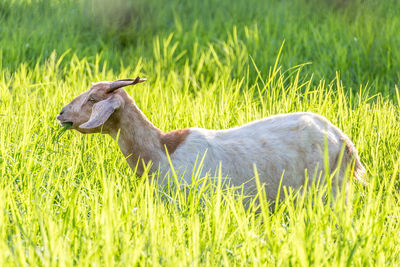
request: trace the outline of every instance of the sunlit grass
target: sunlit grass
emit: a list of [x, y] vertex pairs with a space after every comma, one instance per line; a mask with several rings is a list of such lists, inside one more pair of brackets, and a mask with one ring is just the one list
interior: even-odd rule
[[[214, 80], [207, 80], [196, 75], [197, 66], [187, 65], [183, 73], [177, 73], [171, 65], [168, 77], [159, 77], [152, 69], [163, 68], [162, 61], [145, 62], [139, 59], [135, 65], [125, 66], [117, 73], [75, 57], [67, 68], [58, 66], [58, 57], [54, 55], [43, 65], [28, 69], [23, 63], [13, 75], [3, 69], [0, 74], [1, 105], [0, 152], [1, 162], [0, 205], [1, 265], [74, 265], [131, 265], [135, 263], [160, 265], [217, 264], [340, 264], [398, 264], [398, 216], [399, 212], [398, 197], [399, 136], [398, 104], [383, 99], [380, 95], [369, 97], [362, 87], [357, 95], [345, 91], [339, 76], [331, 82], [322, 81], [314, 87], [309, 79], [304, 79], [300, 68], [283, 73], [278, 64], [267, 73], [259, 73], [255, 80], [229, 78], [230, 69], [221, 70], [216, 67]], [[136, 87], [126, 88], [151, 121], [165, 131], [177, 128], [195, 126], [219, 129], [238, 125], [273, 114], [298, 111], [312, 111], [326, 116], [348, 134], [354, 142], [368, 171], [369, 187], [352, 184], [347, 206], [342, 195], [331, 203], [323, 201], [324, 190], [311, 189], [294, 202], [292, 190], [286, 189], [288, 196], [282, 203], [268, 203], [261, 192], [261, 199], [248, 209], [242, 205], [244, 196], [237, 195], [237, 191], [215, 188], [205, 182], [203, 177], [197, 177], [195, 184], [183, 191], [157, 188], [150, 177], [137, 178], [127, 165], [115, 142], [109, 137], [102, 135], [84, 135], [69, 131], [57, 140], [60, 128], [54, 119], [61, 108], [75, 96], [89, 87], [90, 82], [138, 76], [148, 77], [149, 81]], [[257, 71], [257, 65], [250, 65], [246, 71]], [[204, 64], [214, 66], [209, 57]], [[198, 55], [207, 59], [207, 53]]]
[[[372, 1], [344, 1], [341, 5], [329, 0], [320, 7], [311, 1], [265, 1], [244, 2], [206, 1], [171, 2], [166, 8], [157, 1], [130, 1], [125, 10], [137, 15], [128, 23], [116, 21], [108, 25], [106, 19], [114, 6], [95, 6], [99, 1], [21, 1], [0, 2], [0, 266], [120, 266], [141, 265], [192, 266], [275, 265], [372, 265], [400, 265], [399, 196], [400, 136], [398, 75], [399, 59], [397, 26], [400, 20], [393, 16], [399, 8], [397, 2], [388, 1], [379, 5]], [[222, 177], [217, 176], [216, 184], [194, 172], [194, 183], [177, 191], [173, 178], [167, 188], [160, 188], [155, 181], [161, 177], [145, 175], [140, 178], [129, 168], [115, 141], [104, 135], [84, 135], [71, 131], [64, 132], [55, 119], [62, 107], [94, 82], [145, 76], [149, 81], [126, 89], [150, 120], [163, 131], [189, 127], [220, 129], [232, 127], [278, 113], [309, 111], [323, 115], [345, 132], [355, 144], [367, 172], [368, 188], [351, 182], [346, 202], [344, 191], [336, 199], [330, 198], [330, 189], [309, 187], [302, 194], [284, 187], [285, 201], [269, 203], [263, 190], [251, 201], [237, 189], [219, 187]], [[220, 3], [220, 10], [211, 8]]]

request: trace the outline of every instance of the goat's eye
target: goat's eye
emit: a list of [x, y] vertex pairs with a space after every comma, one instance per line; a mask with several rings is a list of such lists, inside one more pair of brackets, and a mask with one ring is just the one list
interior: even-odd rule
[[97, 101], [93, 98], [89, 98], [88, 101], [90, 103], [94, 103]]

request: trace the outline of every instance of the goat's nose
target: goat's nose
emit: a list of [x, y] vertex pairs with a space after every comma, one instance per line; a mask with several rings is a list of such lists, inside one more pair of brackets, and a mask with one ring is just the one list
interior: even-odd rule
[[59, 115], [56, 116], [56, 119], [59, 120], [61, 119], [61, 117], [65, 110], [63, 109], [62, 109], [59, 114]]

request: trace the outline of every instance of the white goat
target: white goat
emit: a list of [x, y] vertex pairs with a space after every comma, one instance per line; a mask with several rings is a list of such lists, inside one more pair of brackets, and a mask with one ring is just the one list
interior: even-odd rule
[[134, 101], [121, 87], [146, 81], [138, 77], [134, 79], [126, 79], [113, 82], [105, 81], [96, 83], [87, 91], [78, 96], [62, 109], [57, 118], [61, 125], [72, 123], [71, 128], [83, 133], [106, 133], [117, 139], [119, 146], [129, 165], [133, 169], [137, 168], [137, 174], [142, 175], [147, 165], [151, 163], [150, 172], [161, 170], [161, 177], [169, 171], [168, 153], [174, 169], [179, 169], [179, 173], [187, 183], [191, 183], [193, 169], [205, 154], [201, 176], [209, 172], [213, 175], [221, 165], [223, 177], [228, 177], [232, 185], [244, 185], [246, 189], [254, 189], [255, 185], [253, 165], [256, 166], [261, 183], [265, 186], [268, 199], [274, 200], [278, 192], [280, 182], [282, 177], [282, 185], [298, 189], [305, 184], [305, 171], [310, 179], [324, 173], [324, 149], [327, 144], [330, 170], [332, 173], [338, 166], [338, 185], [342, 183], [346, 168], [354, 165], [354, 177], [361, 182], [365, 171], [361, 163], [354, 145], [346, 135], [322, 116], [306, 112], [292, 113], [272, 116], [255, 121], [239, 127], [225, 130], [211, 130], [196, 128], [183, 129], [164, 133], [152, 124], [137, 106]]

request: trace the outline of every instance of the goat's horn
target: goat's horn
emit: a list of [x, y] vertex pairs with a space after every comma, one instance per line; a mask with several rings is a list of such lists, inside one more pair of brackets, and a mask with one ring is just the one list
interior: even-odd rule
[[140, 78], [139, 76], [134, 79], [124, 79], [112, 82], [110, 85], [110, 91], [113, 91], [117, 89], [125, 86], [132, 85], [143, 82], [147, 80], [146, 78]]

